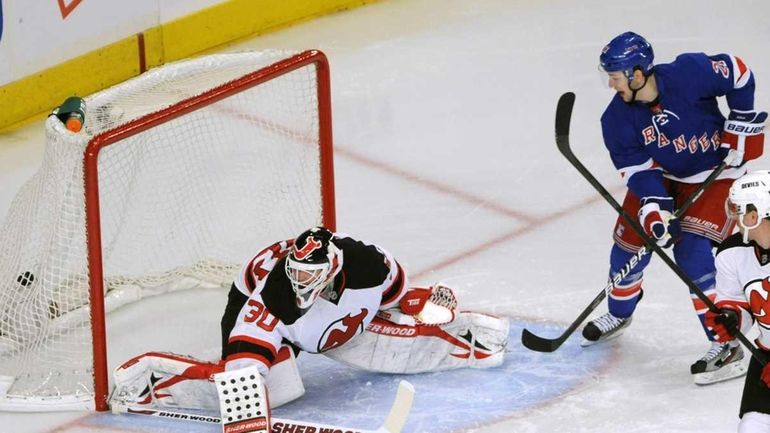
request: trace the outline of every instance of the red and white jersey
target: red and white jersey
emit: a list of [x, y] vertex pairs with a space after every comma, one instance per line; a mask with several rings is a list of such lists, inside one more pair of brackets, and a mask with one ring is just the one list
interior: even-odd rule
[[731, 304], [739, 306], [750, 312], [757, 323], [760, 331], [760, 335], [756, 342], [765, 350], [770, 350], [770, 250], [765, 250], [752, 241], [747, 244], [743, 242], [741, 233], [737, 233], [727, 238], [721, 245], [716, 255], [715, 263], [717, 271], [716, 278], [716, 301], [717, 305]]
[[309, 309], [303, 311], [297, 307], [294, 292], [284, 269], [285, 261], [294, 240], [281, 241], [264, 249], [244, 265], [234, 286], [248, 297], [231, 332], [225, 351], [226, 362], [246, 360], [256, 361], [259, 369], [265, 376], [274, 362], [282, 342], [287, 341], [307, 352], [320, 353], [341, 346], [364, 331], [378, 311], [395, 307], [407, 290], [407, 279], [401, 267], [389, 252], [374, 244], [356, 240], [346, 235], [336, 233], [332, 241], [342, 252], [342, 268], [330, 286], [326, 288]]

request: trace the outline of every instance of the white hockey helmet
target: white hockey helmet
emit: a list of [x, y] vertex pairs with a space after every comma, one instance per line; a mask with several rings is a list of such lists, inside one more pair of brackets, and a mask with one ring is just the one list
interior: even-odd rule
[[[748, 173], [734, 181], [729, 191], [728, 197], [725, 202], [725, 208], [728, 216], [736, 220], [738, 224], [742, 229], [744, 242], [748, 242], [748, 231], [759, 226], [764, 218], [770, 218], [770, 171], [762, 170]], [[759, 217], [756, 223], [748, 227], [744, 221], [745, 215], [752, 211], [757, 211]]]
[[296, 238], [290, 252], [285, 261], [285, 271], [295, 293], [297, 306], [302, 309], [307, 309], [312, 305], [325, 287], [330, 284], [342, 268], [343, 258], [342, 252], [333, 242], [334, 233], [323, 227], [313, 227]]

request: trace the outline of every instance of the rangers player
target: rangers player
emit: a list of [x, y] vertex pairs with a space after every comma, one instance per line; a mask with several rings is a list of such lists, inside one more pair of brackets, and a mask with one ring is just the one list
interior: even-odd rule
[[[613, 163], [625, 180], [628, 188], [623, 207], [629, 215], [638, 215], [640, 226], [663, 247], [673, 246], [675, 261], [706, 295], [714, 297], [715, 270], [712, 249], [731, 233], [734, 226], [725, 216], [722, 206], [732, 181], [745, 173], [745, 162], [759, 157], [762, 151], [766, 113], [754, 111], [754, 76], [742, 59], [728, 54], [708, 55], [701, 53], [680, 54], [672, 63], [653, 65], [654, 52], [650, 43], [638, 34], [627, 32], [614, 38], [600, 53], [600, 68], [606, 75], [609, 86], [617, 92], [601, 117], [604, 141]], [[648, 254], [608, 295], [609, 312], [589, 322], [583, 330], [584, 345], [618, 336], [630, 323], [637, 304], [641, 299], [643, 270], [650, 263]], [[742, 349], [735, 343], [720, 342], [704, 327], [707, 337], [713, 342], [707, 353], [690, 367], [696, 383], [707, 384], [741, 375], [746, 371], [738, 361], [743, 357]], [[615, 275], [635, 254], [644, 241], [619, 217], [613, 232], [615, 242], [610, 253], [610, 275]], [[679, 219], [671, 218], [678, 203], [682, 203], [729, 153], [732, 164]], [[692, 294], [693, 305], [702, 323], [706, 306]], [[723, 95], [730, 110], [727, 120], [720, 112], [717, 99]]]
[[[762, 352], [766, 353], [765, 360], [770, 360], [770, 276], [770, 171], [756, 171], [748, 174], [735, 181], [730, 189], [726, 207], [730, 217], [736, 221], [741, 231], [724, 240], [716, 254], [716, 304], [721, 310], [720, 314], [710, 311], [706, 312], [706, 323], [715, 335], [717, 342], [727, 342], [733, 339], [736, 330], [748, 331], [755, 319], [759, 329], [759, 337], [755, 340]], [[738, 431], [743, 433], [770, 432], [770, 363], [763, 367], [756, 358], [752, 358], [748, 368], [739, 415], [741, 419]]]
[[272, 408], [300, 397], [305, 392], [293, 357], [301, 351], [319, 353], [352, 366], [371, 371], [393, 373], [412, 373], [468, 367], [484, 368], [502, 365], [509, 329], [507, 320], [480, 313], [458, 312], [456, 299], [451, 289], [439, 284], [426, 288], [410, 288], [404, 270], [391, 254], [380, 246], [314, 226], [295, 239], [278, 242], [264, 249], [244, 264], [230, 291], [221, 323], [223, 342], [221, 361], [213, 363], [167, 353], [150, 352], [130, 360], [114, 371], [116, 390], [112, 398], [125, 403], [204, 409], [219, 408], [218, 396], [210, 378], [219, 372], [255, 368], [266, 381]]

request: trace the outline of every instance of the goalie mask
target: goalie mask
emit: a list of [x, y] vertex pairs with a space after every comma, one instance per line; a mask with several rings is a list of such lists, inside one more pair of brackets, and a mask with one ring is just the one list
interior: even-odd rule
[[[759, 226], [764, 218], [770, 218], [770, 171], [756, 171], [747, 174], [736, 180], [732, 185], [725, 203], [725, 208], [728, 216], [736, 221], [742, 230], [744, 242], [748, 242], [748, 231]], [[744, 220], [746, 215], [751, 211], [755, 211], [759, 214], [756, 223], [751, 225], [746, 225]]]
[[297, 306], [302, 309], [307, 309], [312, 305], [325, 287], [331, 283], [342, 267], [343, 253], [332, 241], [334, 234], [324, 227], [315, 227], [306, 231], [297, 237], [285, 262], [285, 271], [295, 293]]

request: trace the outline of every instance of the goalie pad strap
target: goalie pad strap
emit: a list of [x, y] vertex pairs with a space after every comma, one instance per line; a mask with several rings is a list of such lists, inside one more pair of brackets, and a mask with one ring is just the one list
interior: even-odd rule
[[[149, 408], [182, 408], [208, 410], [219, 410], [219, 402], [217, 390], [213, 381], [213, 374], [223, 372], [223, 363], [216, 364], [169, 353], [149, 352], [128, 361], [114, 371], [115, 390], [109, 402], [125, 405], [145, 406]], [[278, 352], [275, 363], [268, 373], [267, 386], [271, 391], [271, 403], [275, 407], [288, 403], [303, 395], [305, 391], [298, 369], [293, 351], [287, 346], [283, 346]], [[253, 362], [246, 362], [243, 367], [254, 367]], [[228, 365], [231, 370], [238, 366]]]
[[478, 368], [494, 367], [502, 364], [509, 331], [509, 325], [506, 319], [479, 313], [463, 312], [450, 324], [438, 326], [430, 326], [418, 324], [396, 324], [378, 317], [371, 322], [366, 331], [345, 345], [324, 353], [328, 357], [365, 370], [388, 373], [415, 373], [446, 370], [465, 367]]

